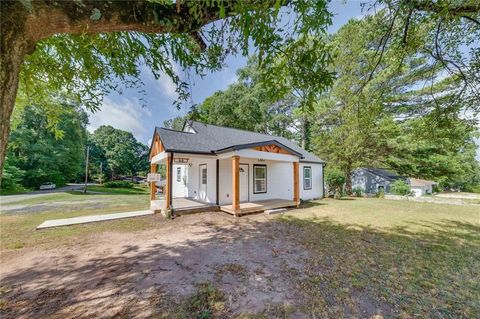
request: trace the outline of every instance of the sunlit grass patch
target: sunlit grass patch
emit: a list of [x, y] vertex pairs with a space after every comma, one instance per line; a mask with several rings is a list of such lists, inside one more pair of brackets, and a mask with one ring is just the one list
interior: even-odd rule
[[307, 260], [306, 278], [299, 280], [298, 284], [305, 296], [304, 311], [319, 317], [361, 317], [365, 313], [375, 313], [395, 317], [472, 318], [480, 312], [480, 213], [466, 207], [446, 207], [442, 205], [363, 199], [348, 202], [328, 200], [321, 205], [294, 212], [280, 219], [297, 229], [295, 233], [301, 249], [306, 249], [312, 257]]
[[155, 317], [160, 318], [199, 318], [203, 319], [212, 318], [227, 318], [228, 311], [225, 306], [226, 298], [225, 294], [213, 285], [210, 283], [201, 283], [196, 286], [195, 292], [179, 300], [165, 294], [159, 296], [153, 297], [152, 302], [156, 313]]
[[[143, 210], [149, 209], [149, 200], [147, 195], [77, 195], [67, 193], [31, 199], [40, 204], [47, 205], [46, 210], [38, 212], [31, 211], [33, 207], [26, 207], [25, 212], [21, 209], [18, 213], [0, 214], [0, 249], [18, 249], [40, 245], [59, 245], [66, 242], [72, 237], [108, 231], [136, 231], [155, 227], [161, 218], [157, 216], [149, 216], [86, 224], [68, 226], [42, 230], [36, 230], [36, 227], [46, 220], [67, 218], [83, 216]], [[57, 201], [59, 197], [64, 201]]]

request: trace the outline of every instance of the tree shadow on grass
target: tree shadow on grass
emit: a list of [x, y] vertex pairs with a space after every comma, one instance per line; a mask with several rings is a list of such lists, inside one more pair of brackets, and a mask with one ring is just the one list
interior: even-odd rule
[[219, 316], [232, 316], [247, 312], [271, 316], [276, 313], [294, 313], [322, 317], [370, 317], [376, 314], [389, 316], [472, 317], [479, 311], [479, 303], [473, 299], [478, 288], [475, 279], [480, 277], [479, 226], [455, 221], [442, 221], [437, 224], [428, 224], [432, 231], [412, 232], [400, 227], [387, 232], [356, 225], [338, 225], [327, 219], [299, 219], [291, 216], [263, 221], [252, 219], [239, 220], [224, 216], [231, 224], [200, 221], [189, 225], [184, 222], [190, 219], [181, 217], [171, 222], [169, 237], [161, 227], [151, 240], [140, 239], [129, 243], [110, 247], [107, 254], [71, 247], [63, 255], [48, 254], [32, 263], [19, 266], [2, 275], [2, 284], [9, 291], [2, 293], [5, 305], [0, 312], [1, 318], [35, 317], [141, 316], [160, 315], [167, 317], [180, 317], [189, 310], [183, 308], [200, 283], [210, 283], [228, 297], [218, 309]]

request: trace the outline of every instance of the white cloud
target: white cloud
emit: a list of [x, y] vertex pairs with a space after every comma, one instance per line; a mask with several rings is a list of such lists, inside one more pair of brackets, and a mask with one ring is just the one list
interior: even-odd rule
[[114, 102], [110, 97], [106, 97], [103, 102], [101, 109], [94, 113], [89, 113], [89, 117], [90, 123], [87, 128], [91, 132], [102, 125], [110, 125], [116, 128], [131, 132], [138, 139], [150, 133], [149, 129], [145, 126], [144, 122], [145, 118], [150, 118], [152, 115], [150, 111], [147, 107], [142, 107], [138, 100], [123, 97]]
[[[147, 80], [150, 81], [152, 86], [159, 92], [164, 96], [170, 99], [177, 99], [178, 95], [176, 91], [176, 86], [170, 77], [166, 74], [162, 73], [159, 79], [155, 79], [155, 78], [150, 69], [146, 66], [141, 66], [141, 72], [145, 75]], [[180, 70], [176, 63], [172, 62], [172, 68], [175, 74], [180, 75]]]

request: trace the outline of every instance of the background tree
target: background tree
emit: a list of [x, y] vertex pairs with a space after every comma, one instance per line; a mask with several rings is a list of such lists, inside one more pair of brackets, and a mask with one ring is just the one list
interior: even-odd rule
[[24, 172], [21, 182], [24, 187], [37, 188], [42, 182], [53, 182], [59, 186], [63, 185], [67, 182], [75, 180], [83, 174], [83, 167], [86, 133], [86, 126], [88, 122], [86, 113], [78, 106], [70, 104], [61, 105], [62, 112], [59, 116], [57, 128], [63, 132], [60, 136], [56, 136], [49, 127], [47, 116], [43, 108], [38, 106], [30, 106], [18, 111], [15, 117], [16, 122], [10, 138], [10, 144], [8, 149], [9, 169], [5, 171], [9, 173], [12, 167]]
[[[133, 176], [140, 173], [144, 174], [149, 169], [148, 154], [148, 147], [136, 140], [132, 133], [118, 129], [116, 129], [111, 126], [101, 126], [94, 131], [89, 140], [94, 149], [100, 150], [99, 152], [92, 154], [92, 163], [106, 162], [106, 167], [112, 179], [119, 175], [124, 175]], [[99, 158], [95, 158], [95, 154], [99, 154]]]
[[[380, 26], [386, 18], [384, 11], [359, 21], [352, 20], [340, 29], [331, 42], [334, 59], [333, 67], [337, 77], [332, 87], [316, 105], [315, 151], [332, 166], [338, 167], [345, 174], [347, 192], [351, 192], [350, 176], [353, 169], [362, 166], [377, 166], [390, 168], [404, 175], [434, 179], [445, 182], [445, 186], [454, 180], [465, 181], [460, 171], [472, 175], [478, 165], [475, 159], [475, 145], [473, 140], [477, 124], [475, 119], [468, 121], [460, 119], [469, 106], [470, 97], [464, 96], [459, 100], [457, 89], [462, 86], [462, 80], [454, 76], [442, 76], [442, 68], [431, 63], [430, 59], [421, 54], [421, 45], [415, 49], [409, 48], [399, 51], [395, 43], [385, 46], [382, 60], [378, 61], [376, 44], [384, 34]], [[417, 43], [426, 43], [430, 29], [419, 26], [415, 35]], [[472, 163], [461, 168], [460, 161]]]

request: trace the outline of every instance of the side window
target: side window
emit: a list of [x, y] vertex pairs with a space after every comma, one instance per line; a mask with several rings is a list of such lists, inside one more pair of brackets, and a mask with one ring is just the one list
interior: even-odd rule
[[177, 167], [176, 174], [176, 178], [177, 182], [181, 182], [181, 167]]
[[254, 186], [253, 184], [254, 189], [254, 193], [266, 193], [267, 191], [267, 166], [265, 165], [254, 165], [253, 170], [254, 168], [254, 182]]
[[311, 190], [312, 188], [312, 168], [308, 166], [304, 166], [306, 167], [303, 167], [303, 184], [304, 190]]
[[201, 183], [206, 185], [207, 183], [207, 169], [205, 166], [203, 169], [202, 167], [201, 174]]

